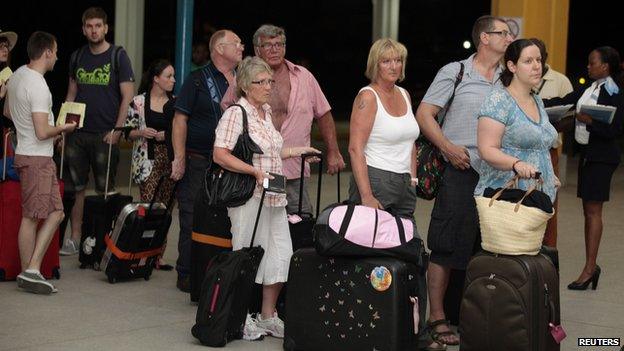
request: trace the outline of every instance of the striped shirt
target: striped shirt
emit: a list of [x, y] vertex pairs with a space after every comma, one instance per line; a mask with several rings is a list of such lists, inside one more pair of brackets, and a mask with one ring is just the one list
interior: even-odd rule
[[[455, 97], [444, 118], [442, 130], [447, 139], [457, 145], [465, 146], [468, 150], [472, 165], [479, 159], [477, 148], [477, 130], [478, 112], [487, 95], [496, 87], [503, 87], [499, 78], [502, 70], [499, 66], [494, 75], [494, 82], [489, 81], [480, 74], [474, 67], [473, 62], [475, 53], [463, 61], [464, 65], [464, 75], [455, 92]], [[459, 62], [452, 62], [441, 68], [428, 89], [422, 101], [443, 108], [447, 104], [452, 94], [455, 81], [460, 69]]]

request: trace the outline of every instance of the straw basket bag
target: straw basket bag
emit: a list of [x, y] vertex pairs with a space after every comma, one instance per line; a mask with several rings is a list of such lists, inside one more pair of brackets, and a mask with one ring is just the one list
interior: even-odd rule
[[514, 202], [499, 200], [504, 191], [509, 189], [517, 182], [518, 176], [510, 181], [491, 198], [480, 196], [475, 197], [479, 217], [482, 242], [481, 246], [484, 250], [496, 253], [510, 255], [536, 255], [540, 249], [548, 220], [554, 215], [554, 208], [551, 214], [537, 207], [530, 207], [522, 204], [523, 200], [533, 192], [541, 191], [536, 189], [541, 180], [536, 181], [525, 193], [519, 201]]

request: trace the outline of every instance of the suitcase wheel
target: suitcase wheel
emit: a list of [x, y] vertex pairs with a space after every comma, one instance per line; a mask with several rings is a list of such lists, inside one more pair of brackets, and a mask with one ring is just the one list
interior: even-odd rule
[[83, 263], [81, 263], [79, 267], [80, 269], [84, 269], [87, 268], [87, 264]]
[[145, 281], [149, 281], [151, 276], [151, 274], [145, 274], [147, 275], [143, 275], [145, 276], [143, 277]]
[[60, 278], [60, 272], [59, 268], [54, 268], [52, 272], [52, 276], [55, 277], [53, 278], [59, 280]]
[[0, 269], [0, 281], [5, 281], [6, 274], [4, 269]]
[[116, 277], [112, 275], [108, 275], [107, 278], [108, 276], [108, 282], [111, 284], [115, 284], [117, 282], [117, 278]]

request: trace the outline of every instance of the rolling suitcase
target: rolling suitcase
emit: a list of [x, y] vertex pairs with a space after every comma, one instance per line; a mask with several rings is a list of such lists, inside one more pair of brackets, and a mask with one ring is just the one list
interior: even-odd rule
[[218, 254], [209, 262], [202, 285], [201, 294], [196, 316], [196, 324], [191, 328], [192, 335], [204, 345], [214, 347], [224, 347], [229, 341], [243, 338], [243, 330], [248, 308], [251, 301], [255, 278], [264, 252], [262, 247], [253, 245], [266, 191], [263, 190], [261, 199], [257, 213], [252, 236], [250, 246], [242, 249]]
[[513, 256], [490, 253], [483, 251], [471, 259], [467, 268], [464, 294], [461, 305], [459, 330], [461, 335], [459, 348], [463, 351], [477, 350], [482, 351], [494, 350], [519, 351], [531, 350], [536, 351], [553, 351], [561, 349], [559, 343], [566, 335], [560, 325], [559, 277], [552, 261], [546, 254]]
[[[21, 201], [21, 187], [18, 181], [6, 179], [6, 165], [8, 146], [8, 139], [12, 131], [4, 135], [3, 169], [2, 180], [0, 183], [0, 281], [11, 280], [15, 280], [17, 276], [21, 271], [21, 264], [18, 243], [18, 234], [21, 223], [22, 214]], [[56, 278], [60, 279], [59, 238], [59, 231], [57, 230], [52, 238], [42, 262], [40, 271], [46, 279]], [[63, 182], [59, 179], [59, 190], [62, 195], [64, 186]], [[61, 171], [60, 178], [63, 176]]]
[[[103, 253], [106, 248], [104, 241], [104, 237], [111, 232], [115, 220], [125, 205], [132, 203], [133, 199], [129, 191], [127, 195], [122, 195], [118, 193], [108, 194], [108, 185], [112, 148], [112, 143], [109, 147], [105, 193], [101, 195], [86, 196], [84, 202], [82, 231], [79, 252], [79, 260], [81, 269], [89, 267], [99, 271]], [[113, 128], [113, 131], [123, 131], [127, 133], [130, 129], [126, 127]]]
[[198, 302], [200, 298], [201, 288], [207, 266], [211, 259], [220, 253], [232, 250], [231, 235], [231, 224], [228, 215], [227, 208], [208, 205], [208, 199], [204, 190], [197, 197], [194, 205], [193, 220], [193, 227], [191, 239], [191, 273], [190, 280], [191, 288], [190, 299], [194, 302]]
[[410, 263], [388, 257], [354, 258], [324, 257], [317, 254], [313, 248], [299, 250], [293, 254], [290, 266], [287, 297], [284, 346], [284, 350], [321, 350], [326, 351], [361, 350], [398, 351], [418, 349], [418, 333], [420, 321], [419, 312], [426, 309], [426, 298], [418, 296], [419, 284], [424, 281], [422, 268]]
[[[119, 279], [143, 278], [149, 280], [156, 261], [162, 253], [168, 232], [171, 224], [174, 196], [170, 196], [168, 204], [155, 201], [159, 191], [155, 191], [151, 201], [146, 203], [132, 203], [125, 206], [117, 218], [112, 234], [104, 236], [106, 247], [100, 266], [107, 276], [109, 283], [114, 283]], [[158, 189], [167, 176], [163, 176], [159, 181]], [[176, 187], [174, 185], [173, 194]]]

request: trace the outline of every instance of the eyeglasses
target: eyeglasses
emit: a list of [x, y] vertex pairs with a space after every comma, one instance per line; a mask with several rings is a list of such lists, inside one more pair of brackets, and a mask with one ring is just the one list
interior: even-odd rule
[[278, 42], [274, 43], [264, 43], [258, 46], [265, 50], [269, 50], [272, 48], [276, 50], [278, 50], [284, 48], [286, 44], [284, 43], [286, 42]]
[[244, 43], [240, 42], [224, 42], [219, 44], [220, 45], [233, 45], [238, 49], [244, 49]]
[[512, 38], [516, 37], [514, 35], [514, 34], [506, 30], [503, 30], [499, 31], [488, 31], [484, 33], [491, 34], [496, 34], [500, 35], [504, 37], [510, 36]]
[[275, 82], [275, 80], [271, 79], [262, 79], [264, 80], [255, 81], [251, 81], [252, 85], [253, 84], [264, 86], [273, 86], [273, 85]]

